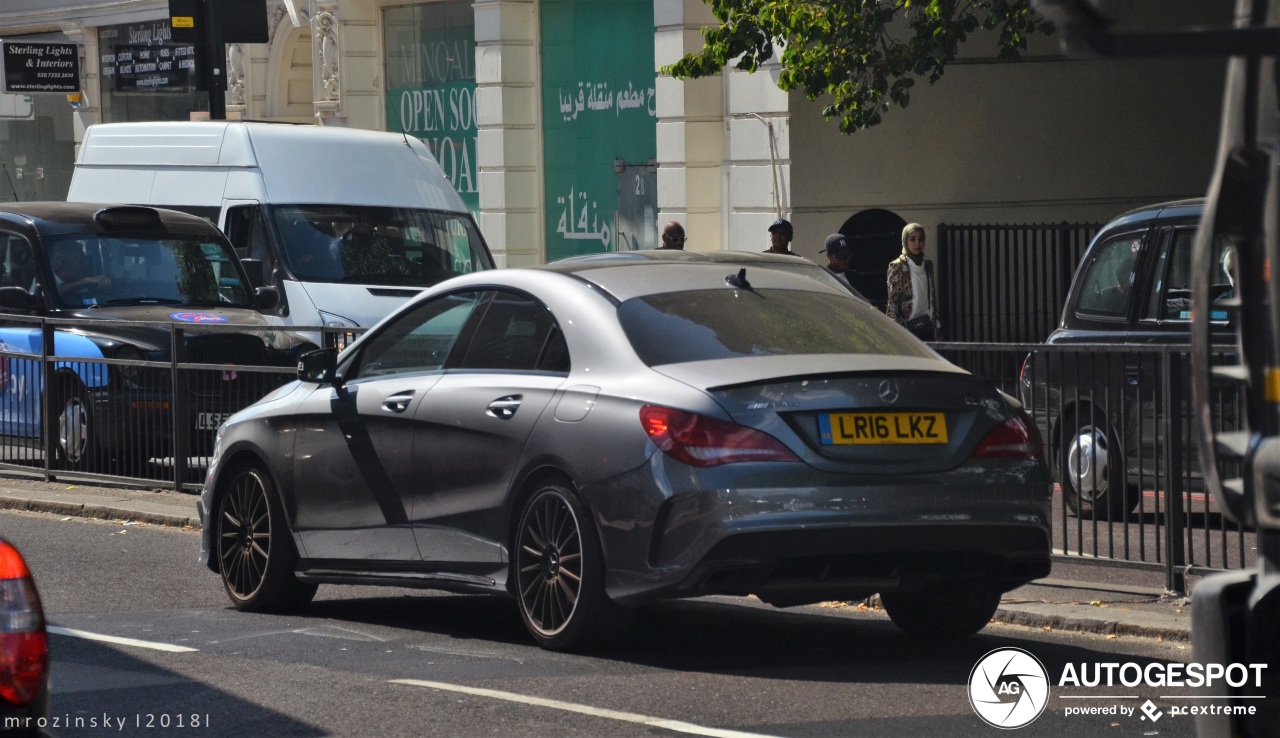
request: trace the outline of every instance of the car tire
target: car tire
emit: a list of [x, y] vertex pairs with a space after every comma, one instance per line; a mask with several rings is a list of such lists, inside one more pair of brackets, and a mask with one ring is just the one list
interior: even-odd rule
[[604, 591], [605, 570], [602, 550], [591, 518], [580, 498], [568, 484], [545, 482], [537, 487], [524, 504], [513, 537], [512, 576], [523, 622], [540, 647], [555, 651], [573, 650], [596, 644], [619, 623], [618, 610]]
[[901, 630], [912, 636], [935, 638], [958, 638], [970, 636], [982, 630], [991, 620], [999, 606], [1001, 593], [995, 586], [986, 582], [962, 581], [935, 584], [922, 588], [885, 591], [881, 593], [881, 601], [892, 622]]
[[1093, 515], [1103, 519], [1118, 520], [1124, 518], [1137, 507], [1141, 499], [1140, 490], [1126, 483], [1122, 447], [1106, 415], [1102, 410], [1087, 410], [1080, 412], [1073, 412], [1064, 419], [1056, 460], [1058, 476], [1066, 505], [1078, 517]]
[[78, 382], [68, 382], [58, 395], [57, 438], [55, 449], [60, 468], [79, 471], [96, 471], [101, 454], [95, 431], [93, 413], [87, 392]]
[[318, 585], [299, 582], [294, 570], [297, 559], [293, 541], [272, 481], [262, 467], [252, 464], [243, 466], [227, 476], [229, 480], [218, 499], [215, 518], [216, 532], [215, 546], [219, 571], [229, 598], [237, 609], [252, 612], [291, 612], [312, 601]]

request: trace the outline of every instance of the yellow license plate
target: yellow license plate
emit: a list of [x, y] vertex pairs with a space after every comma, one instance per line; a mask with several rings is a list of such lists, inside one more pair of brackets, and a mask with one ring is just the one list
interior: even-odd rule
[[894, 412], [890, 413], [826, 413], [818, 415], [822, 445], [905, 444], [942, 444], [948, 441], [945, 415], [941, 413]]

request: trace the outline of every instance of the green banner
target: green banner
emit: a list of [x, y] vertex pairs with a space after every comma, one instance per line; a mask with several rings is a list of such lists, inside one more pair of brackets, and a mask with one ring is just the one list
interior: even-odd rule
[[429, 147], [456, 190], [473, 213], [479, 210], [478, 173], [476, 164], [475, 73], [475, 42], [474, 19], [471, 0], [448, 0], [419, 6], [391, 8], [384, 11], [387, 94], [386, 101], [387, 131], [407, 133], [420, 139]]
[[615, 237], [618, 206], [619, 164], [642, 164], [656, 159], [656, 116], [653, 0], [542, 0], [541, 8], [545, 189], [547, 261], [579, 254], [613, 251], [617, 246]]

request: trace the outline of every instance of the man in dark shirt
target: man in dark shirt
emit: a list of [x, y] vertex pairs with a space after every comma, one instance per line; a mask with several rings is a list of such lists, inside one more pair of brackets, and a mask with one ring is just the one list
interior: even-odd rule
[[828, 236], [820, 253], [825, 254], [828, 261], [827, 270], [853, 294], [860, 299], [867, 300], [851, 283], [846, 272], [849, 268], [853, 253], [852, 249], [845, 236], [839, 233], [835, 233]]

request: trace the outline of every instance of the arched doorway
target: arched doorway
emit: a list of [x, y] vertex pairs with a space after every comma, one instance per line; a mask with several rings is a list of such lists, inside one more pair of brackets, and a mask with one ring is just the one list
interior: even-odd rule
[[889, 263], [901, 253], [901, 232], [906, 224], [905, 220], [891, 211], [880, 209], [867, 209], [853, 215], [840, 227], [839, 232], [847, 238], [853, 247], [853, 253], [848, 274], [852, 285], [877, 307], [883, 311], [887, 298], [887, 268]]
[[313, 104], [314, 94], [312, 83], [312, 51], [309, 24], [305, 23], [299, 28], [292, 28], [284, 22], [273, 41], [267, 73], [268, 91], [265, 103], [264, 118], [271, 121], [310, 123], [316, 122]]

